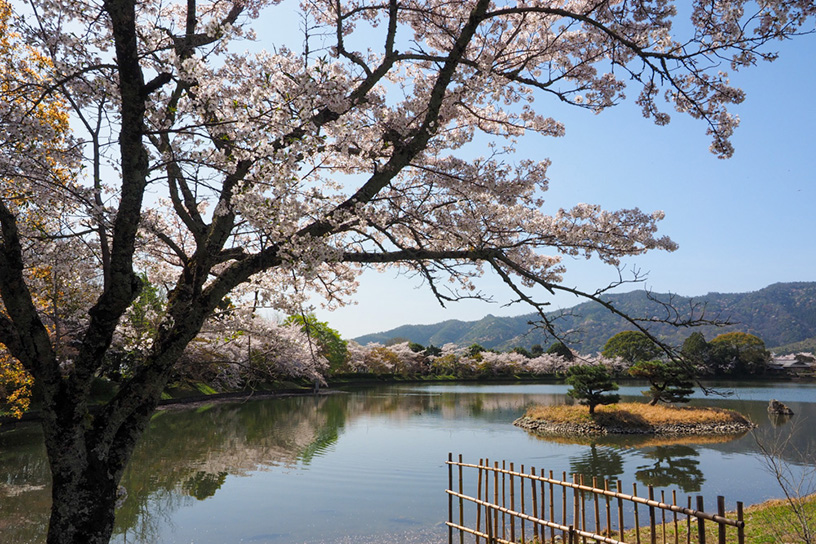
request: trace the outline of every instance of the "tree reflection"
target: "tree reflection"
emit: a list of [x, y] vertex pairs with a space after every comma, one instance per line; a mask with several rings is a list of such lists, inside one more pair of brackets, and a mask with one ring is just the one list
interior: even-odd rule
[[192, 499], [204, 500], [215, 495], [229, 475], [242, 476], [254, 471], [309, 462], [314, 455], [335, 443], [346, 420], [348, 407], [344, 396], [301, 397], [275, 401], [254, 401], [242, 403], [202, 405], [194, 409], [160, 411], [153, 419], [150, 428], [137, 448], [122, 481], [127, 491], [127, 498], [117, 513], [116, 534], [146, 542], [157, 540], [159, 520], [172, 519], [172, 513]]
[[590, 479], [595, 476], [601, 481], [605, 479], [613, 481], [624, 472], [623, 461], [621, 454], [615, 449], [610, 447], [598, 447], [593, 442], [581, 455], [570, 458], [570, 472], [573, 474], [581, 474]]
[[228, 473], [223, 471], [215, 474], [200, 471], [183, 483], [183, 489], [185, 492], [199, 500], [203, 500], [214, 495], [217, 490], [223, 485], [226, 480]]
[[700, 461], [694, 458], [700, 456], [696, 449], [686, 445], [671, 445], [669, 446], [659, 446], [649, 451], [644, 451], [641, 456], [646, 459], [652, 459], [656, 462], [652, 465], [639, 466], [635, 474], [636, 479], [644, 484], [659, 487], [677, 486], [686, 493], [699, 492], [705, 479], [703, 474], [699, 467]]
[[50, 473], [47, 461], [40, 427], [36, 424], [20, 424], [0, 434], [0, 542], [25, 544], [42, 543], [47, 529], [50, 504]]

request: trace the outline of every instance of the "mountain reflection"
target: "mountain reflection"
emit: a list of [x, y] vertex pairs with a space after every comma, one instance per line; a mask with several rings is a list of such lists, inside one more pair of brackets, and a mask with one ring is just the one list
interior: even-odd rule
[[[541, 437], [541, 441], [510, 424], [532, 404], [556, 405], [566, 402], [564, 393], [550, 393], [549, 386], [479, 385], [416, 385], [404, 384], [313, 396], [249, 400], [169, 407], [155, 414], [121, 482], [126, 495], [118, 510], [115, 543], [166, 542], [174, 530], [212, 520], [212, 509], [231, 505], [234, 515], [245, 515], [225, 534], [260, 542], [312, 542], [383, 523], [380, 531], [409, 523], [436, 523], [445, 515], [434, 501], [444, 502], [439, 486], [445, 469], [440, 459], [450, 451], [462, 453], [471, 460], [487, 454], [512, 462], [583, 475], [586, 479], [636, 481], [659, 487], [677, 487], [688, 493], [705, 492], [708, 485], [723, 485], [710, 464], [711, 454], [732, 454], [742, 466], [755, 466], [757, 442], [779, 445], [785, 462], [807, 466], [795, 453], [816, 451], [816, 436], [807, 426], [807, 417], [816, 417], [816, 406], [811, 403], [793, 403], [794, 418], [775, 427], [767, 416], [765, 402], [726, 400], [717, 404], [747, 413], [761, 425], [751, 436], [665, 437], [656, 436]], [[0, 429], [0, 543], [41, 544], [45, 539], [50, 501], [50, 476], [39, 424], [21, 424]], [[315, 530], [299, 517], [302, 508], [315, 522]], [[219, 535], [202, 537], [202, 542], [227, 542]], [[270, 520], [253, 507], [269, 504]], [[280, 536], [267, 536], [272, 517]], [[185, 541], [199, 541], [197, 537], [184, 536]], [[410, 513], [403, 518], [392, 512]]]
[[[326, 395], [172, 407], [157, 412], [136, 448], [121, 483], [127, 495], [117, 511], [115, 535], [129, 542], [153, 542], [159, 540], [159, 527], [180, 508], [215, 495], [229, 477], [243, 477], [257, 471], [308, 464], [331, 449], [348, 423], [360, 417], [386, 417], [391, 420], [407, 419], [424, 414], [432, 414], [446, 420], [475, 419], [495, 420], [515, 416], [533, 402], [554, 402], [556, 395], [522, 395], [491, 392], [479, 393], [438, 392], [396, 387]], [[0, 541], [23, 544], [44, 542], [50, 504], [50, 475], [39, 425], [23, 425], [0, 433]]]

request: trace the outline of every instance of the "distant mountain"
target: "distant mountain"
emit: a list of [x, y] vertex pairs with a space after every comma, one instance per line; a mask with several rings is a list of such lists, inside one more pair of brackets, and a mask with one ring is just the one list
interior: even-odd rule
[[[756, 335], [780, 354], [816, 345], [816, 282], [776, 283], [758, 291], [746, 293], [710, 293], [704, 296], [691, 298], [674, 295], [672, 299], [673, 307], [687, 313], [695, 304], [704, 305], [706, 317], [729, 321], [734, 324], [725, 327], [705, 326], [693, 329], [673, 327], [669, 325], [655, 325], [652, 329], [657, 336], [673, 345], [680, 345], [691, 332], [700, 331], [709, 340], [724, 332], [741, 331]], [[511, 317], [497, 317], [489, 314], [481, 320], [469, 322], [450, 320], [430, 325], [406, 325], [384, 332], [362, 336], [354, 340], [362, 344], [373, 342], [386, 343], [395, 338], [402, 338], [425, 345], [453, 343], [465, 346], [477, 343], [487, 348], [507, 350], [517, 346], [529, 348], [536, 343], [546, 347], [554, 340], [542, 330], [535, 328], [529, 323], [537, 318], [536, 313]], [[560, 331], [570, 331], [567, 344], [581, 353], [594, 353], [600, 351], [611, 336], [624, 330], [631, 330], [632, 326], [595, 302], [585, 302], [562, 312], [549, 314], [554, 318], [559, 314], [556, 322]], [[629, 293], [608, 295], [604, 298], [629, 315], [665, 317], [666, 311], [664, 307], [650, 299], [644, 291], [634, 291]], [[667, 301], [670, 296], [652, 293], [653, 298]]]

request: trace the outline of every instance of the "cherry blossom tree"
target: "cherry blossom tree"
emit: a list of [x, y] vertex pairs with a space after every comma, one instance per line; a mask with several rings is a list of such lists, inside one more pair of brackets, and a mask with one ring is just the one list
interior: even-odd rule
[[[303, 0], [306, 39], [303, 51], [264, 39], [265, 52], [243, 52], [259, 12], [291, 7], [276, 0], [26, 0], [12, 19], [15, 52], [25, 45], [40, 56], [35, 71], [3, 66], [4, 92], [0, 114], [0, 200], [0, 340], [43, 390], [43, 428], [54, 481], [48, 543], [102, 543], [111, 537], [117, 490], [122, 472], [184, 350], [227, 295], [295, 314], [316, 294], [332, 305], [349, 301], [362, 268], [392, 266], [421, 275], [440, 302], [479, 296], [471, 280], [488, 270], [502, 278], [514, 297], [537, 308], [544, 319], [542, 292], [564, 290], [598, 299], [601, 291], [581, 291], [562, 284], [563, 256], [586, 256], [615, 266], [624, 257], [677, 246], [656, 232], [662, 213], [627, 209], [609, 212], [589, 203], [544, 214], [542, 195], [547, 187], [547, 161], [511, 160], [515, 140], [525, 135], [560, 136], [564, 126], [542, 113], [548, 99], [599, 112], [622, 102], [628, 85], [645, 116], [666, 125], [670, 109], [699, 119], [712, 139], [712, 151], [723, 158], [733, 153], [729, 139], [738, 122], [727, 107], [744, 99], [725, 74], [774, 57], [768, 43], [812, 28], [812, 1], [698, 1], [678, 6], [668, 0], [531, 0], [514, 2], [410, 0]], [[142, 273], [168, 293], [166, 309], [138, 364], [110, 402], [92, 412], [87, 398], [120, 324], [142, 289]], [[46, 311], [37, 305], [34, 271], [42, 249], [85, 284], [88, 301], [80, 301], [71, 351], [59, 348]], [[60, 220], [31, 228], [27, 213], [60, 208]], [[43, 121], [42, 107], [66, 112], [62, 125]], [[673, 26], [679, 9], [689, 9], [690, 22]], [[485, 155], [469, 159], [476, 147]]]

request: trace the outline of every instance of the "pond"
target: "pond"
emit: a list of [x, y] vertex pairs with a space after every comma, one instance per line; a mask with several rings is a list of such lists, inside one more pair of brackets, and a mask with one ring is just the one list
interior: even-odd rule
[[[209, 404], [158, 411], [140, 443], [122, 483], [128, 494], [118, 511], [115, 543], [257, 543], [261, 544], [334, 543], [442, 542], [445, 538], [447, 453], [462, 454], [466, 463], [488, 458], [552, 471], [593, 475], [678, 491], [681, 496], [702, 494], [710, 505], [717, 495], [725, 495], [729, 508], [738, 500], [751, 504], [782, 495], [778, 483], [765, 469], [755, 441], [771, 444], [792, 435], [789, 445], [803, 452], [816, 452], [816, 435], [811, 424], [816, 418], [816, 386], [792, 383], [734, 384], [730, 398], [698, 396], [693, 402], [740, 410], [760, 425], [756, 432], [723, 442], [700, 439], [684, 442], [647, 440], [635, 437], [578, 442], [541, 439], [511, 424], [531, 404], [561, 404], [569, 402], [564, 384], [494, 385], [447, 384], [398, 385], [349, 390], [328, 395]], [[49, 476], [39, 425], [27, 424], [0, 432], [0, 542], [43, 543], [49, 503]], [[792, 419], [771, 419], [765, 409], [771, 397], [786, 403], [797, 413]], [[621, 386], [624, 401], [638, 399], [643, 385]], [[792, 452], [786, 457], [796, 473], [809, 470]]]

